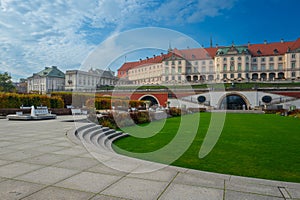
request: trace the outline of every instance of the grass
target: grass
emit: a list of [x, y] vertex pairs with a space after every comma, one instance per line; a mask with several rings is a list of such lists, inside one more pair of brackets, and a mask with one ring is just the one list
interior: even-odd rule
[[[205, 158], [199, 159], [198, 154], [210, 122], [211, 113], [201, 113], [198, 131], [192, 143], [182, 156], [173, 162], [172, 165], [201, 170], [242, 176], [270, 179], [294, 182], [300, 182], [300, 121], [298, 118], [284, 117], [278, 115], [246, 114], [227, 114], [223, 130], [217, 143], [211, 152]], [[129, 137], [119, 140], [114, 143], [116, 151], [131, 156], [163, 163], [173, 154], [177, 154], [176, 149], [172, 152], [165, 151], [165, 152], [155, 156], [148, 156], [152, 152], [162, 148], [173, 141], [178, 130], [181, 117], [167, 119], [165, 124], [162, 122], [154, 122], [149, 125], [130, 127], [126, 128], [125, 132], [134, 133], [136, 137]], [[192, 134], [188, 127], [193, 125], [198, 114], [183, 116], [187, 122], [183, 136], [177, 144], [179, 148], [190, 137], [183, 137]], [[151, 126], [154, 127], [162, 127], [160, 131], [154, 135], [148, 135], [147, 131], [143, 131], [143, 127], [147, 130], [152, 130]]]

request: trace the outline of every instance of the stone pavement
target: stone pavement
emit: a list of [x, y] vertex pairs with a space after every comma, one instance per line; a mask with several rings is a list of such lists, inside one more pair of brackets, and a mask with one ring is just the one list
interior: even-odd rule
[[105, 166], [96, 159], [82, 146], [72, 142], [66, 135], [67, 131], [74, 128], [74, 122], [63, 122], [67, 117], [59, 117], [55, 120], [41, 121], [9, 121], [5, 119], [0, 119], [0, 200], [16, 199], [33, 200], [54, 200], [67, 199], [77, 200], [87, 199], [92, 200], [143, 199], [188, 199], [231, 200], [248, 199], [262, 200], [277, 199], [300, 199], [300, 184], [241, 177], [211, 173], [168, 166], [162, 169], [150, 173], [134, 174], [117, 171]]

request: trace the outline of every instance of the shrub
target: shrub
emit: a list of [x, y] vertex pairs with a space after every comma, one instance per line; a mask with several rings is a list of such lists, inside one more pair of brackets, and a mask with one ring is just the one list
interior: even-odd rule
[[20, 108], [22, 105], [27, 107], [28, 106], [39, 106], [41, 105], [46, 106], [49, 108], [63, 108], [64, 104], [62, 99], [58, 97], [49, 97], [45, 95], [31, 94], [24, 94], [6, 93], [0, 93], [0, 108]]

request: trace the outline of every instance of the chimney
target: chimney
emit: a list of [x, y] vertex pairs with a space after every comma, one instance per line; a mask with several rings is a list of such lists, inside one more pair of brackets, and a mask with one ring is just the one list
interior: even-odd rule
[[147, 60], [149, 60], [149, 57], [146, 57]]
[[155, 58], [156, 56], [154, 53], [153, 57]]
[[264, 44], [267, 44], [267, 40], [264, 40]]
[[251, 44], [249, 40], [248, 42], [248, 46], [252, 45]]
[[281, 39], [281, 43], [284, 43], [284, 39], [282, 37]]
[[216, 48], [218, 48], [218, 44], [216, 44]]

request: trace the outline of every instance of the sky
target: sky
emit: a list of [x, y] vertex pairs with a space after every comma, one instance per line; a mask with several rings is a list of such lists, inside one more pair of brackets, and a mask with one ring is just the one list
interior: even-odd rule
[[56, 66], [63, 71], [74, 69], [84, 70], [91, 68], [109, 69], [116, 71], [122, 63], [165, 53], [169, 47], [176, 48], [186, 48], [209, 47], [211, 38], [214, 45], [225, 46], [233, 44], [241, 45], [249, 43], [277, 42], [281, 39], [292, 41], [300, 37], [300, 0], [188, 0], [182, 1], [176, 0], [50, 0], [0, 0], [0, 73], [9, 72], [15, 81], [21, 78], [26, 78], [48, 66]]

